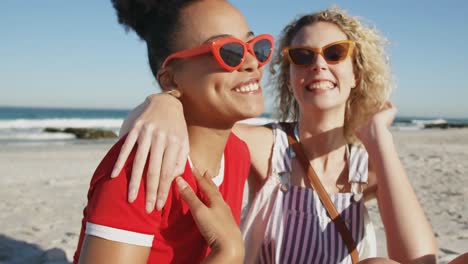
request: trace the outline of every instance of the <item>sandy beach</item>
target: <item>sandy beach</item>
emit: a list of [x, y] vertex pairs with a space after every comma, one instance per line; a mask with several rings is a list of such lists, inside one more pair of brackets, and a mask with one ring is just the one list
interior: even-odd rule
[[[90, 178], [94, 170], [110, 146], [110, 141], [90, 144], [60, 143], [29, 145], [0, 145], [0, 263], [70, 263], [77, 243], [82, 213]], [[432, 225], [439, 244], [439, 263], [445, 263], [456, 255], [468, 250], [468, 129], [453, 129], [443, 130], [436, 129], [415, 131], [394, 131], [394, 136], [400, 156], [423, 207]], [[377, 232], [380, 256], [386, 256], [385, 237], [375, 202], [370, 202], [369, 209]]]

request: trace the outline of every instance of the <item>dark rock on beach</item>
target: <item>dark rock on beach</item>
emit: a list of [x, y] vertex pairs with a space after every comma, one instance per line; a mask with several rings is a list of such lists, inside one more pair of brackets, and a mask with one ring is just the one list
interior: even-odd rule
[[67, 133], [75, 135], [77, 139], [93, 139], [112, 138], [116, 138], [118, 137], [113, 131], [107, 130], [88, 128], [66, 128], [62, 130], [63, 129], [51, 128], [46, 128], [45, 127], [44, 132], [53, 133], [61, 132], [62, 133]]
[[109, 138], [116, 138], [117, 136], [114, 132], [106, 130], [95, 129], [81, 128], [67, 128], [62, 132], [74, 134], [78, 139], [90, 139]]
[[64, 131], [60, 129], [47, 127], [47, 128], [44, 129], [44, 132], [51, 133], [55, 133], [62, 132]]

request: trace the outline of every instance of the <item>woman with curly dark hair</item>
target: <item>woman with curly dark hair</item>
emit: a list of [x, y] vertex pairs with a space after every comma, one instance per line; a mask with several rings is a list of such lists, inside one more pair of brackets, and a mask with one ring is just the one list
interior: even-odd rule
[[[243, 257], [242, 239], [238, 228], [244, 184], [250, 168], [250, 157], [247, 145], [231, 132], [233, 125], [240, 120], [260, 115], [263, 111], [263, 100], [260, 83], [262, 75], [262, 66], [270, 60], [274, 42], [270, 35], [254, 36], [241, 13], [226, 1], [212, 0], [194, 0], [190, 1], [112, 0], [119, 22], [127, 28], [135, 31], [147, 44], [149, 63], [153, 74], [168, 97], [177, 98], [183, 107], [189, 137], [190, 153], [182, 174], [177, 180], [178, 184], [171, 187], [165, 207], [161, 210], [147, 213], [155, 205], [145, 203], [144, 194], [147, 185], [142, 185], [138, 191], [139, 197], [130, 204], [126, 198], [133, 161], [140, 159], [133, 151], [116, 179], [111, 179], [112, 169], [125, 139], [121, 140], [113, 146], [96, 170], [90, 184], [79, 243], [73, 263], [197, 263], [203, 260], [214, 262], [241, 262]], [[160, 163], [163, 156], [153, 155], [148, 160], [152, 163]], [[153, 173], [149, 168], [143, 171], [144, 178]], [[165, 153], [164, 158], [174, 157], [179, 153]], [[209, 219], [210, 226], [203, 226], [204, 217]], [[197, 195], [203, 199], [207, 206], [198, 201]], [[208, 176], [199, 175], [215, 175], [212, 183]], [[216, 236], [222, 233], [222, 238]]]

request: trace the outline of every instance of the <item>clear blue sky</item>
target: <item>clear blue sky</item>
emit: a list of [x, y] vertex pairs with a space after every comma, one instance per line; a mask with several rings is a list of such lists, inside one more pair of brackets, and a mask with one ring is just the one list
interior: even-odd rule
[[[159, 91], [147, 64], [145, 45], [132, 33], [127, 34], [117, 22], [110, 0], [86, 0], [74, 1], [52, 0], [31, 1], [23, 0], [1, 0], [0, 5], [0, 106], [84, 107], [99, 108], [131, 108], [144, 99], [146, 95]], [[267, 32], [277, 36], [281, 29], [297, 15], [320, 10], [334, 3], [347, 10], [350, 14], [363, 17], [371, 24], [376, 26], [391, 42], [389, 53], [397, 85], [393, 100], [402, 116], [468, 117], [468, 3], [462, 0], [454, 1], [330, 1], [280, 0], [238, 0], [230, 1], [244, 13], [254, 32], [259, 33]], [[267, 100], [269, 110], [271, 102]]]

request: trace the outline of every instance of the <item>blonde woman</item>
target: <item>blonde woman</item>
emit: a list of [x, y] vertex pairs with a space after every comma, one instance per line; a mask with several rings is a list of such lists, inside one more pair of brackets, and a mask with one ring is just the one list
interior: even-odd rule
[[[385, 40], [373, 29], [366, 26], [359, 20], [336, 7], [300, 17], [285, 27], [278, 42], [278, 48], [270, 66], [274, 88], [278, 94], [278, 109], [280, 120], [288, 122], [258, 127], [238, 124], [233, 131], [249, 145], [252, 164], [249, 180], [250, 193], [255, 194], [242, 228], [245, 245], [245, 263], [352, 263], [350, 251], [313, 187], [306, 168], [296, 159], [297, 155], [288, 142], [288, 135], [299, 141], [310, 167], [315, 171], [326, 192], [352, 235], [360, 260], [376, 256], [376, 244], [374, 231], [368, 217], [364, 201], [376, 198], [386, 233], [389, 258], [401, 262], [435, 262], [436, 246], [435, 238], [397, 154], [389, 127], [395, 117], [396, 109], [388, 100], [392, 87], [390, 69], [384, 49]], [[159, 143], [152, 145], [151, 153], [171, 153], [185, 144], [172, 145], [163, 143], [167, 130], [181, 139], [174, 142], [184, 142], [184, 129], [170, 130], [184, 122], [173, 113], [170, 122], [161, 113], [177, 112], [178, 102], [163, 95], [152, 97], [134, 113], [134, 117], [126, 122], [123, 131], [130, 131], [126, 148], [130, 149], [136, 141], [143, 142], [151, 135]], [[158, 210], [165, 199], [166, 188], [177, 171], [175, 160], [187, 158], [182, 154], [177, 158], [167, 155], [168, 160], [149, 165], [156, 173], [156, 182], [161, 182], [161, 186], [154, 184], [152, 189], [158, 189]], [[116, 165], [116, 172], [126, 157], [125, 148]], [[154, 205], [156, 191], [147, 194]], [[134, 174], [135, 182], [139, 182], [139, 176]], [[139, 161], [144, 165], [145, 158]]]

